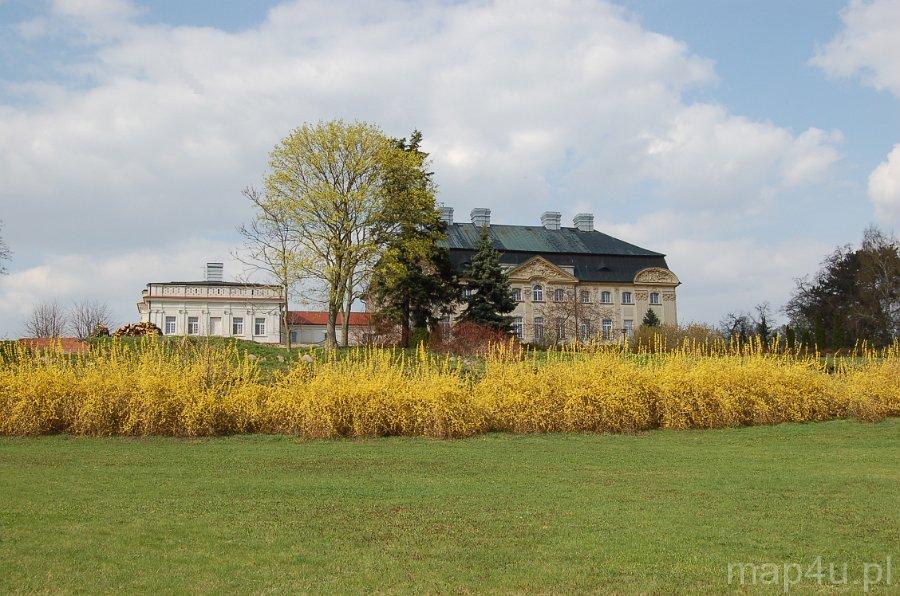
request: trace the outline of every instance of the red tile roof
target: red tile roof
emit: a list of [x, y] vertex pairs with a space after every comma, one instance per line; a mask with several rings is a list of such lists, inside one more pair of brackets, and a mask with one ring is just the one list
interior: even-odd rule
[[54, 350], [61, 347], [63, 353], [84, 353], [90, 350], [89, 345], [75, 338], [23, 338], [17, 341], [30, 349], [35, 350]]
[[[290, 311], [288, 314], [288, 320], [290, 325], [327, 325], [328, 313], [324, 311]], [[370, 324], [372, 314], [363, 312], [351, 312], [349, 319], [350, 326], [366, 326]], [[337, 319], [337, 324], [342, 326], [343, 318], [339, 312]]]

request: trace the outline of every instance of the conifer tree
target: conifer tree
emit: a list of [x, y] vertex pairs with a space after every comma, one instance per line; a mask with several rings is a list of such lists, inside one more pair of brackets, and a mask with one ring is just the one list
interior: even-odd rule
[[509, 315], [517, 306], [512, 297], [508, 278], [500, 264], [500, 253], [492, 246], [488, 231], [488, 227], [484, 227], [469, 266], [466, 271], [468, 295], [465, 301], [465, 307], [461, 316], [461, 320], [507, 332], [511, 323]]
[[653, 309], [652, 308], [647, 311], [642, 321], [642, 325], [649, 327], [655, 327], [659, 326], [661, 322]]
[[369, 294], [377, 311], [388, 320], [399, 325], [401, 332], [401, 346], [409, 347], [412, 328], [425, 331], [435, 327], [441, 316], [449, 314], [458, 296], [458, 287], [446, 247], [439, 244], [445, 237], [446, 228], [435, 205], [435, 186], [432, 180], [433, 174], [428, 169], [428, 154], [421, 150], [422, 133], [414, 130], [409, 140], [401, 139], [395, 141], [397, 148], [415, 157], [417, 168], [397, 171], [389, 170], [385, 187], [387, 206], [386, 215], [395, 225], [392, 233], [385, 238], [383, 252], [375, 267], [370, 281]]

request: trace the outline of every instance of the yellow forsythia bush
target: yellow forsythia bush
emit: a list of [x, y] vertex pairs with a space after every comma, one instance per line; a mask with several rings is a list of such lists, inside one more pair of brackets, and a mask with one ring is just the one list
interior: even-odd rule
[[457, 438], [483, 432], [630, 432], [655, 428], [707, 428], [812, 421], [851, 417], [873, 421], [900, 414], [900, 346], [829, 363], [816, 356], [742, 349], [719, 353], [697, 349], [635, 354], [607, 348], [526, 353], [500, 345], [483, 361], [464, 361], [419, 350], [416, 354], [374, 349], [328, 354], [325, 360], [298, 364], [269, 380], [262, 379], [257, 363], [241, 356], [234, 346], [214, 347], [147, 338], [136, 345], [115, 341], [95, 347], [87, 355], [66, 355], [56, 351], [32, 352], [20, 346], [7, 347], [0, 354], [0, 435], [35, 435], [64, 432], [88, 435], [150, 435], [199, 436], [256, 432], [291, 434], [311, 438], [401, 435]]

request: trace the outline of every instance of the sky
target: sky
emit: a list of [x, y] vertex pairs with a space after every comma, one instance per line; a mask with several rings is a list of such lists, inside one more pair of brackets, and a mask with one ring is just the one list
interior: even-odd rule
[[15, 254], [0, 282], [0, 337], [18, 337], [35, 302], [96, 299], [108, 302], [118, 323], [137, 321], [136, 303], [146, 282], [200, 278], [205, 261], [225, 261], [227, 278], [246, 274], [232, 256], [239, 243], [236, 228], [251, 216], [241, 189], [261, 184], [271, 148], [300, 123], [338, 118], [374, 122], [393, 137], [421, 129], [443, 201], [464, 221], [473, 207], [489, 207], [495, 223], [536, 225], [543, 210], [561, 211], [566, 226], [577, 212], [593, 212], [597, 229], [667, 255], [667, 262], [682, 282], [678, 292], [679, 321], [718, 322], [727, 312], [748, 310], [763, 301], [780, 310], [799, 276], [811, 274], [834, 247], [857, 242], [868, 224], [896, 231], [900, 218], [900, 0], [716, 1], [681, 0], [434, 2], [256, 1], [0, 0], [0, 233]]

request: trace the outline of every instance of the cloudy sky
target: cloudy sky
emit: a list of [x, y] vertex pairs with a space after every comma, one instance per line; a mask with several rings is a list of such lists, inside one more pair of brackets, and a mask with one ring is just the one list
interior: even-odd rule
[[198, 277], [206, 260], [226, 260], [226, 276], [241, 272], [229, 256], [236, 243], [235, 228], [249, 216], [240, 191], [263, 178], [268, 150], [293, 127], [305, 121], [339, 118], [373, 121], [395, 137], [422, 129], [440, 188], [440, 198], [463, 219], [474, 206], [490, 207], [497, 223], [534, 224], [544, 210], [559, 210], [568, 222], [577, 211], [594, 211], [598, 229], [668, 255], [669, 266], [680, 276], [680, 319], [717, 322], [724, 313], [767, 301], [777, 308], [788, 298], [795, 277], [812, 271], [833, 246], [858, 240], [866, 224], [900, 225], [900, 0], [787, 2], [755, 0], [699, 1], [666, 0], [491, 2], [271, 2], [80, 0], [0, 0], [0, 212], [4, 238], [14, 252], [9, 274], [0, 278], [0, 337], [20, 335], [24, 317], [37, 300], [95, 298], [109, 302], [119, 322], [137, 320], [136, 303], [145, 282]]

